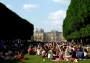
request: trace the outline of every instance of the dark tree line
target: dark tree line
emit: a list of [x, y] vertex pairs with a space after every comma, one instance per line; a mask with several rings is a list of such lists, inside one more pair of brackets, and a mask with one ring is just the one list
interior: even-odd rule
[[71, 0], [71, 2], [67, 10], [65, 20], [64, 18], [63, 25], [63, 33], [64, 37], [68, 40], [72, 40], [72, 39], [76, 40], [80, 40], [83, 39], [81, 40], [86, 41], [87, 38], [90, 42], [90, 37], [89, 39], [90, 35], [90, 0]]
[[24, 19], [19, 16], [14, 12], [6, 7], [3, 3], [0, 2], [0, 39], [22, 39], [27, 40], [25, 39], [30, 39], [33, 34], [34, 30], [34, 25], [26, 20], [27, 19]]

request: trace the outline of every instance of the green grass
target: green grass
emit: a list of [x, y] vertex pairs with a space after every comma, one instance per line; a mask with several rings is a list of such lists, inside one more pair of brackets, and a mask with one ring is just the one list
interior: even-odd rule
[[[42, 58], [41, 56], [33, 55], [27, 55], [26, 53], [25, 57], [29, 59], [27, 60], [0, 60], [0, 63], [61, 63], [59, 62], [64, 63], [73, 63], [75, 62], [63, 61], [51, 61], [50, 59], [46, 58]], [[82, 60], [78, 62], [76, 63], [90, 63], [90, 60]], [[45, 61], [42, 60], [45, 59]]]

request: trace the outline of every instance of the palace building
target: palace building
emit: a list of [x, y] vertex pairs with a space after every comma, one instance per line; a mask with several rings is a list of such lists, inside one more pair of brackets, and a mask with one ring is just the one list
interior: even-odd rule
[[37, 29], [36, 27], [36, 31], [34, 33], [34, 41], [49, 42], [58, 42], [65, 41], [64, 36], [63, 38], [63, 33], [55, 30], [56, 29], [49, 31], [51, 32], [43, 32], [45, 31], [41, 28], [42, 29]]

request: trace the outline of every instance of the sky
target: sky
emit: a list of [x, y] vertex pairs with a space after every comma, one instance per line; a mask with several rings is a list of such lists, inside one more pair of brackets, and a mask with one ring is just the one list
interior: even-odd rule
[[40, 28], [44, 29], [45, 32], [50, 32], [48, 31], [54, 30], [54, 29], [59, 31], [62, 32], [63, 19], [64, 20], [66, 16], [66, 10], [67, 10], [70, 3], [70, 0], [0, 0], [0, 2], [4, 3], [7, 7], [13, 11], [21, 17], [27, 20], [34, 25], [34, 30], [35, 32], [36, 28], [40, 29]]

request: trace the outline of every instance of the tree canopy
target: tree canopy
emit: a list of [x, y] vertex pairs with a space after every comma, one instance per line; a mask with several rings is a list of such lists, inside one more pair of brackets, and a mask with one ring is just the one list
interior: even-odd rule
[[6, 7], [3, 3], [0, 2], [0, 39], [30, 39], [33, 34], [34, 29], [34, 25], [28, 21], [26, 19], [22, 18], [14, 12]]
[[90, 37], [90, 31], [89, 33], [90, 29], [90, 0], [71, 0], [71, 2], [66, 12], [66, 16], [63, 22], [63, 33], [64, 37], [68, 40], [73, 39], [79, 39], [86, 38]]

